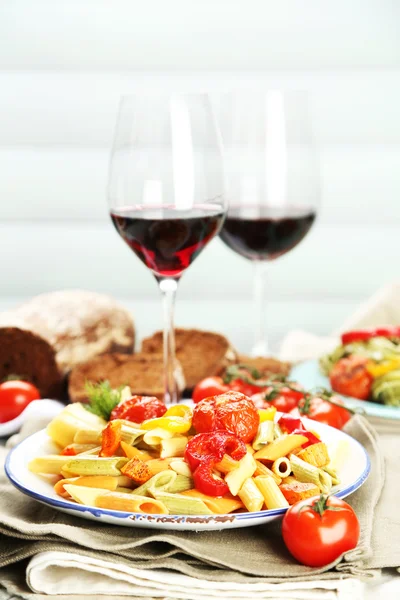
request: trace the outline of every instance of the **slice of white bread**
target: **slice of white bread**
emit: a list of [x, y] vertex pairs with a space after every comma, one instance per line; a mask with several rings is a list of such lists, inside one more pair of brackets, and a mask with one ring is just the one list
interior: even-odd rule
[[[131, 355], [114, 353], [103, 355], [76, 366], [70, 373], [68, 391], [71, 402], [84, 402], [88, 400], [85, 390], [86, 380], [95, 383], [108, 380], [112, 388], [128, 385], [131, 389], [132, 394], [154, 396], [163, 399], [164, 395], [164, 382], [163, 355], [154, 353], [138, 353]], [[180, 392], [184, 390], [184, 381], [181, 375]], [[181, 372], [181, 365], [177, 365]]]
[[[232, 347], [229, 341], [223, 335], [212, 332], [193, 329], [176, 328], [175, 333], [176, 356], [182, 366], [187, 390], [193, 389], [198, 382], [207, 377], [221, 374], [229, 364], [234, 364], [237, 360], [237, 353]], [[147, 353], [162, 353], [163, 336], [161, 331], [158, 331], [151, 336], [143, 340], [142, 345], [142, 352]]]

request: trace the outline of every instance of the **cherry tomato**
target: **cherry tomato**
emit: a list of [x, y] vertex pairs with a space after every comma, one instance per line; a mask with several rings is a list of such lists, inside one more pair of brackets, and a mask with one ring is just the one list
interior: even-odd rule
[[341, 394], [364, 400], [368, 399], [370, 395], [373, 378], [366, 368], [369, 359], [359, 356], [354, 355], [347, 358], [342, 358], [335, 364], [330, 373], [330, 382], [333, 390]]
[[235, 460], [240, 460], [246, 453], [246, 446], [239, 438], [226, 431], [213, 431], [215, 432], [201, 433], [196, 435], [187, 443], [184, 457], [193, 472], [202, 462], [208, 462], [210, 461], [219, 462], [223, 457], [225, 453]]
[[3, 423], [12, 420], [21, 414], [24, 409], [33, 401], [41, 398], [39, 390], [32, 384], [25, 381], [10, 380], [0, 384], [0, 423]]
[[196, 489], [205, 494], [211, 496], [222, 496], [230, 491], [227, 484], [223, 480], [216, 477], [213, 473], [213, 461], [205, 461], [197, 467], [193, 475], [193, 478]]
[[278, 411], [283, 412], [288, 412], [297, 406], [299, 402], [304, 396], [304, 392], [301, 390], [294, 389], [291, 384], [291, 387], [284, 386], [274, 387], [272, 386], [266, 390], [265, 399], [273, 405]]
[[291, 414], [295, 416], [302, 414], [307, 417], [338, 429], [342, 429], [346, 422], [351, 418], [351, 414], [345, 407], [337, 406], [337, 404], [343, 405], [343, 402], [341, 398], [337, 396], [332, 396], [332, 402], [318, 397], [314, 397], [310, 400], [308, 412], [304, 413], [300, 413], [301, 408], [304, 407], [305, 401], [300, 401], [298, 408], [291, 411]]
[[341, 337], [342, 343], [344, 345], [360, 341], [366, 341], [375, 337], [400, 337], [400, 326], [393, 326], [391, 327], [380, 327], [372, 329], [356, 330], [343, 333]]
[[212, 377], [208, 377], [200, 381], [195, 387], [193, 391], [192, 398], [194, 403], [198, 403], [205, 398], [223, 393], [229, 390], [229, 387], [223, 383], [223, 379], [220, 377], [214, 376]]
[[265, 398], [265, 392], [255, 394], [251, 395], [251, 399], [254, 403], [257, 409], [266, 409], [271, 407], [272, 405], [271, 403], [266, 401]]
[[259, 415], [253, 401], [242, 393], [231, 391], [226, 392], [226, 393], [204, 399], [195, 406], [193, 416], [192, 424], [195, 430], [200, 433], [218, 430], [225, 430], [231, 432], [246, 443], [251, 441], [255, 436], [257, 432], [259, 424]]
[[163, 416], [167, 409], [164, 403], [155, 397], [141, 396], [136, 395], [115, 407], [111, 413], [110, 420], [119, 419], [123, 419], [137, 423], [141, 423], [146, 420]]
[[239, 378], [233, 380], [228, 384], [228, 388], [233, 391], [237, 391], [247, 396], [251, 396], [255, 394], [260, 392], [263, 388], [260, 387], [260, 385], [253, 385]]
[[322, 567], [332, 562], [345, 552], [356, 547], [359, 538], [360, 528], [357, 517], [352, 507], [342, 500], [334, 496], [329, 497], [321, 495], [320, 498], [314, 497], [303, 500], [289, 507], [282, 520], [282, 533], [284, 541], [289, 551], [300, 563], [312, 567]]

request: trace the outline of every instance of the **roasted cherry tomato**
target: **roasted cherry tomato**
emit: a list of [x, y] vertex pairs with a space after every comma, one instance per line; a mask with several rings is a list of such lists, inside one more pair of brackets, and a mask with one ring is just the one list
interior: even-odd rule
[[360, 530], [359, 524], [356, 514], [349, 504], [334, 496], [325, 496], [321, 495], [320, 498], [311, 497], [290, 506], [284, 516], [282, 523], [282, 533], [284, 541], [289, 551], [300, 563], [312, 567], [322, 567], [332, 562], [345, 552], [355, 548], [358, 542]]
[[110, 420], [119, 419], [123, 419], [137, 423], [141, 423], [146, 420], [163, 416], [167, 409], [164, 403], [155, 397], [141, 396], [136, 395], [114, 408], [111, 414]]
[[226, 431], [213, 431], [215, 432], [201, 433], [196, 435], [188, 441], [185, 450], [185, 459], [193, 472], [201, 463], [210, 461], [219, 462], [223, 457], [225, 453], [235, 460], [240, 460], [246, 453], [246, 447], [244, 442], [234, 435]]
[[214, 376], [212, 377], [208, 377], [199, 382], [195, 387], [193, 391], [192, 398], [194, 403], [198, 403], [205, 398], [223, 393], [229, 390], [229, 387], [223, 383], [223, 379], [220, 377]]
[[370, 395], [373, 378], [367, 369], [368, 359], [360, 356], [353, 355], [339, 360], [332, 369], [329, 376], [331, 385], [333, 390], [341, 394], [364, 400], [368, 399]]
[[213, 474], [213, 461], [205, 461], [197, 467], [193, 475], [193, 478], [196, 489], [205, 494], [211, 496], [222, 496], [230, 491], [229, 490], [228, 486], [224, 481]]
[[246, 443], [251, 441], [255, 436], [257, 432], [260, 420], [258, 412], [252, 400], [239, 392], [230, 391], [223, 394], [204, 399], [195, 406], [193, 416], [192, 425], [197, 432], [208, 432], [218, 430], [225, 430], [234, 434]]
[[342, 429], [345, 424], [351, 417], [351, 413], [343, 406], [343, 402], [341, 398], [337, 396], [332, 396], [328, 401], [318, 396], [311, 398], [306, 412], [301, 412], [305, 405], [305, 400], [300, 401], [298, 408], [292, 410], [291, 414], [295, 416], [302, 414], [302, 415], [312, 419], [331, 426], [338, 429]]
[[32, 384], [25, 381], [14, 380], [10, 380], [0, 384], [0, 423], [3, 423], [12, 420], [21, 414], [24, 409], [33, 401], [41, 398], [39, 390]]
[[342, 343], [344, 345], [360, 341], [366, 341], [375, 337], [400, 337], [400, 326], [390, 326], [388, 327], [380, 327], [371, 329], [357, 330], [347, 332], [343, 333], [341, 337]]

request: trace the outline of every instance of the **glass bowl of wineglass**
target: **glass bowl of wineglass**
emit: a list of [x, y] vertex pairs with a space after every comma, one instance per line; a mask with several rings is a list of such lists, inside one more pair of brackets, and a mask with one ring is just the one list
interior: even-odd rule
[[266, 324], [266, 274], [269, 264], [292, 250], [304, 239], [315, 221], [320, 199], [319, 169], [311, 127], [308, 96], [306, 92], [298, 91], [269, 90], [225, 94], [216, 99], [220, 127], [223, 141], [229, 205], [228, 215], [219, 236], [227, 246], [244, 258], [252, 262], [254, 267], [255, 339], [252, 355], [261, 356], [270, 354]]
[[207, 94], [149, 94], [122, 97], [120, 104], [109, 168], [108, 197], [110, 216], [118, 233], [130, 248], [155, 277], [161, 292], [164, 316], [164, 359], [165, 403], [169, 405], [177, 402], [180, 376], [175, 356], [173, 316], [175, 298], [179, 280], [185, 271], [221, 228], [227, 209], [220, 134]]

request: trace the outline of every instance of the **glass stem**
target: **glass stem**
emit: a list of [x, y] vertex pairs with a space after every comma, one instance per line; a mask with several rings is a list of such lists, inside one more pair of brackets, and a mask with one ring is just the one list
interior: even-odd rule
[[179, 391], [178, 381], [181, 374], [176, 362], [175, 349], [174, 316], [174, 308], [178, 282], [174, 279], [165, 278], [158, 281], [162, 297], [164, 319], [163, 342], [164, 378], [164, 401], [167, 406], [178, 403]]
[[268, 356], [270, 352], [267, 335], [266, 320], [267, 307], [266, 304], [266, 297], [267, 275], [268, 264], [263, 261], [254, 261], [253, 287], [254, 303], [254, 316], [255, 320], [254, 327], [254, 346], [252, 352], [252, 356]]

